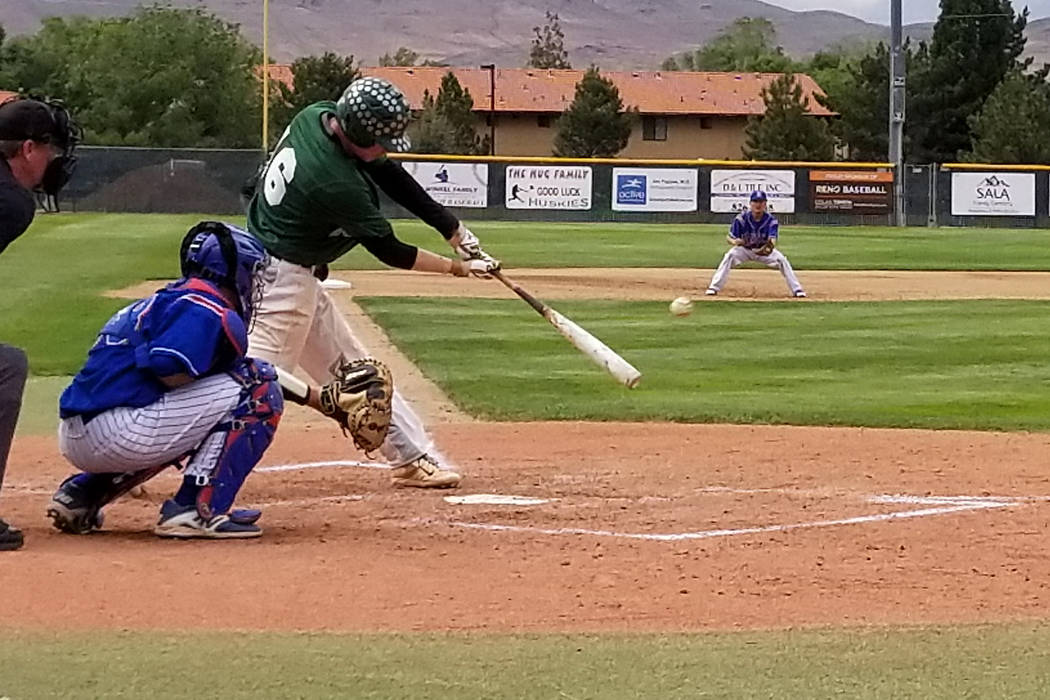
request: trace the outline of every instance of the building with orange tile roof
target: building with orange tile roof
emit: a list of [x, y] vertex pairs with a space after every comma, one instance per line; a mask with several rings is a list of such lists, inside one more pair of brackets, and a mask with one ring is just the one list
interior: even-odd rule
[[[747, 118], [763, 114], [764, 108], [761, 92], [778, 74], [690, 72], [602, 72], [617, 85], [625, 105], [638, 108], [640, 116], [627, 147], [620, 155], [626, 158], [682, 158], [741, 159]], [[510, 156], [549, 156], [552, 152], [556, 118], [570, 105], [584, 71], [496, 68], [494, 95], [489, 70], [469, 68], [415, 67], [363, 67], [363, 74], [384, 78], [401, 87], [413, 108], [420, 108], [425, 90], [436, 96], [443, 76], [450, 70], [472, 95], [480, 134], [489, 133], [489, 119], [495, 119], [496, 154]], [[805, 97], [809, 100], [809, 113], [818, 118], [834, 116], [814, 98], [824, 93], [809, 75], [797, 75]], [[270, 66], [270, 77], [290, 85], [292, 76], [288, 65]]]

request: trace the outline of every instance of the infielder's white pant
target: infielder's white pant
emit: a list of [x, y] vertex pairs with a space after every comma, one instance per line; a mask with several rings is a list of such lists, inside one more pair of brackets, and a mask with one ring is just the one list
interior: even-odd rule
[[[332, 380], [334, 368], [344, 359], [350, 360], [367, 357], [369, 352], [356, 337], [328, 293], [308, 268], [273, 257], [266, 274], [263, 298], [256, 313], [255, 324], [249, 339], [248, 355], [292, 371], [299, 368], [317, 384], [324, 384]], [[419, 418], [395, 389], [392, 405], [392, 421], [389, 433], [381, 449], [383, 456], [393, 466], [402, 466], [426, 454], [437, 457], [433, 443]]]
[[133, 472], [170, 463], [192, 451], [198, 450], [184, 471], [187, 476], [210, 476], [225, 440], [225, 432], [212, 432], [237, 406], [245, 387], [226, 373], [198, 380], [167, 393], [154, 403], [142, 408], [115, 408], [98, 415], [85, 425], [79, 415], [65, 419], [59, 425], [59, 444], [61, 452], [73, 465], [84, 472], [95, 473]]
[[779, 269], [785, 280], [792, 294], [803, 290], [802, 286], [797, 278], [789, 261], [779, 250], [775, 250], [769, 255], [763, 256], [757, 255], [754, 251], [742, 246], [735, 246], [726, 253], [710, 283], [709, 288], [720, 292], [728, 280], [731, 269], [745, 262], [758, 262], [774, 269]]

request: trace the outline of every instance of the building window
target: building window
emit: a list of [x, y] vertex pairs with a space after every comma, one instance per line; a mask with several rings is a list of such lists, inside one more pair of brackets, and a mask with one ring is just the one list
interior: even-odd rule
[[708, 116], [700, 117], [700, 128], [703, 130], [709, 130], [714, 128], [713, 118]]
[[648, 141], [666, 141], [668, 132], [668, 122], [666, 117], [658, 116], [643, 116], [642, 123], [643, 140]]
[[537, 116], [537, 126], [540, 128], [550, 128], [552, 125], [552, 119], [551, 115], [546, 114], [542, 114]]

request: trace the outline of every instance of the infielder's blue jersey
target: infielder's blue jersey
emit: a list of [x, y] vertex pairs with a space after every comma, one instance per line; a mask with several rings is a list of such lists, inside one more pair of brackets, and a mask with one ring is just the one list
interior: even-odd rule
[[762, 248], [770, 239], [778, 239], [779, 223], [774, 216], [766, 212], [757, 222], [749, 210], [738, 215], [733, 221], [730, 228], [730, 235], [735, 238], [744, 240], [745, 247], [752, 249]]
[[103, 327], [88, 355], [87, 362], [60, 397], [60, 415], [65, 418], [75, 415], [94, 415], [116, 407], [140, 408], [155, 402], [170, 389], [158, 379], [184, 373], [196, 378], [225, 371], [247, 352], [247, 335], [244, 322], [210, 283], [199, 279], [189, 279], [172, 285], [119, 311]]

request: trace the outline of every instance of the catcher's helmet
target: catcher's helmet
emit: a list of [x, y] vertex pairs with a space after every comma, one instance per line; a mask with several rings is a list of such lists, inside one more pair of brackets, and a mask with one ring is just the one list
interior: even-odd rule
[[219, 222], [207, 221], [195, 225], [183, 239], [180, 256], [182, 277], [200, 277], [235, 291], [238, 297], [240, 314], [246, 323], [250, 323], [262, 292], [262, 272], [268, 262], [269, 256], [260, 242], [247, 232], [232, 225]]
[[366, 148], [378, 144], [390, 152], [407, 152], [410, 147], [410, 140], [404, 135], [410, 119], [410, 109], [404, 94], [390, 82], [380, 78], [367, 77], [353, 81], [337, 102], [337, 115], [344, 132], [353, 144]]

